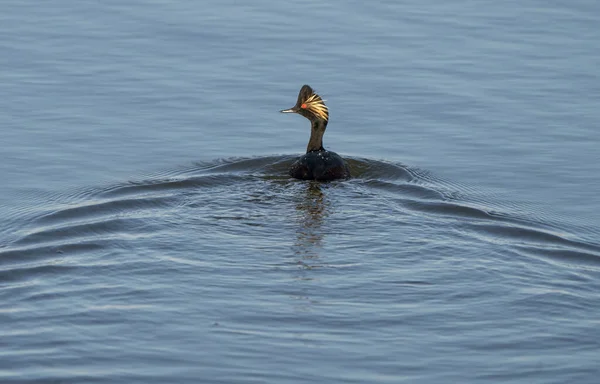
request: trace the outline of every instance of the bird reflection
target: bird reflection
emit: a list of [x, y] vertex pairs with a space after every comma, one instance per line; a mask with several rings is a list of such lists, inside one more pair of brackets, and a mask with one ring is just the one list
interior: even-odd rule
[[299, 226], [296, 232], [297, 236], [294, 246], [294, 253], [298, 258], [297, 262], [308, 268], [318, 267], [318, 265], [307, 264], [312, 260], [313, 262], [318, 259], [323, 247], [323, 239], [324, 235], [323, 226], [324, 219], [329, 215], [330, 203], [321, 189], [320, 183], [316, 182], [310, 182], [305, 190], [296, 206], [297, 214], [298, 212], [297, 221]]

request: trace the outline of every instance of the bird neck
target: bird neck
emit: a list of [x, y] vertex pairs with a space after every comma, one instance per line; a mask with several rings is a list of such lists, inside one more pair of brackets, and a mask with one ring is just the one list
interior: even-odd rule
[[325, 131], [327, 124], [326, 120], [317, 119], [311, 121], [311, 134], [307, 148], [307, 153], [310, 152], [324, 150], [322, 141]]

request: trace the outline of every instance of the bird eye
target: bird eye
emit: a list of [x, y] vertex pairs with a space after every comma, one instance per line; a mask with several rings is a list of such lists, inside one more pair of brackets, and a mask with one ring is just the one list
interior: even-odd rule
[[301, 106], [302, 109], [306, 109], [307, 107], [307, 106], [304, 102]]

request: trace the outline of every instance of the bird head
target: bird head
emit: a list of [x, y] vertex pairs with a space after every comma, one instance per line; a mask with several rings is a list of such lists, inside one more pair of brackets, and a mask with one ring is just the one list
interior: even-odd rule
[[282, 113], [297, 113], [305, 117], [311, 121], [321, 120], [325, 122], [325, 125], [328, 121], [329, 115], [328, 109], [323, 100], [319, 95], [315, 93], [309, 85], [304, 85], [301, 89], [299, 93], [297, 102], [295, 106], [289, 109], [281, 110]]

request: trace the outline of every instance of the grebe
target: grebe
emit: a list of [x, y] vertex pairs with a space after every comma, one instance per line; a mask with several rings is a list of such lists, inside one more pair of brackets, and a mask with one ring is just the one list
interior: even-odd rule
[[289, 171], [290, 176], [300, 179], [325, 181], [350, 177], [349, 168], [345, 161], [337, 154], [333, 152], [325, 150], [322, 143], [322, 139], [328, 123], [329, 114], [328, 109], [321, 97], [313, 91], [310, 86], [304, 84], [299, 93], [297, 102], [294, 107], [280, 111], [283, 113], [297, 113], [305, 117], [311, 121], [311, 134], [306, 154], [293, 163]]

